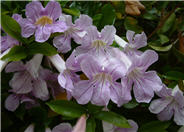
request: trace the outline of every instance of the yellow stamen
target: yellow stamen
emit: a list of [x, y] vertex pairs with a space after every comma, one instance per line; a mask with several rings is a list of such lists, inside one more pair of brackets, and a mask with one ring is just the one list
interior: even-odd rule
[[37, 20], [35, 24], [36, 25], [42, 25], [43, 26], [47, 24], [52, 24], [53, 23], [52, 19], [46, 16], [43, 16]]
[[92, 47], [96, 47], [94, 48], [99, 49], [101, 47], [105, 46], [107, 44], [105, 43], [104, 42], [100, 40], [97, 40], [92, 43]]

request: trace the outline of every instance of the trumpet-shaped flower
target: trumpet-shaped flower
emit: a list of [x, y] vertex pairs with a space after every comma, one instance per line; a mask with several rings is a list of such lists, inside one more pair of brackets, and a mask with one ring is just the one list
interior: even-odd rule
[[47, 100], [49, 96], [49, 95], [46, 82], [41, 78], [39, 76], [39, 72], [38, 72], [41, 62], [43, 55], [37, 54], [29, 61], [24, 65], [21, 61], [12, 62], [8, 64], [5, 70], [7, 72], [16, 72], [13, 77], [10, 81], [9, 84], [12, 88], [12, 92], [16, 93], [17, 94], [25, 94], [31, 92], [32, 92], [34, 96], [43, 100]]
[[149, 108], [150, 112], [155, 113], [153, 114], [158, 114], [157, 116], [159, 120], [163, 121], [168, 120], [170, 120], [174, 114], [174, 121], [175, 121], [177, 125], [184, 125], [184, 97], [183, 92], [178, 88], [178, 84], [173, 90], [169, 88], [165, 88], [167, 87], [165, 85], [162, 90], [158, 93], [158, 96], [162, 98], [154, 100], [151, 103]]
[[114, 61], [113, 57], [112, 60], [107, 59], [106, 56], [95, 58], [89, 55], [88, 55], [80, 63], [82, 71], [86, 75], [89, 80], [82, 80], [74, 84], [75, 89], [74, 87], [72, 94], [79, 104], [85, 104], [89, 102], [90, 100], [93, 104], [100, 105], [108, 105], [108, 103], [110, 99], [114, 102], [118, 104], [119, 107], [122, 103], [127, 103], [131, 98], [130, 92], [128, 89], [124, 89], [120, 83], [116, 82], [116, 80], [126, 74], [126, 70], [123, 71], [118, 68], [117, 65], [113, 65]]
[[59, 3], [54, 1], [50, 1], [44, 9], [42, 5], [39, 1], [34, 1], [26, 5], [26, 16], [27, 18], [21, 20], [19, 23], [21, 25], [22, 35], [23, 37], [27, 38], [34, 34], [35, 32], [35, 40], [38, 42], [44, 42], [50, 38], [51, 33], [60, 32], [64, 32], [67, 28], [65, 22], [61, 21], [57, 21], [57, 20], [61, 15], [61, 8]]
[[128, 30], [126, 34], [126, 37], [128, 41], [128, 45], [127, 43], [124, 48], [125, 53], [129, 54], [130, 56], [135, 53], [140, 55], [142, 53], [136, 49], [138, 49], [142, 47], [145, 47], [147, 44], [147, 38], [145, 33], [143, 32], [140, 34], [136, 34], [135, 36], [135, 32]]
[[126, 76], [121, 79], [122, 85], [128, 89], [131, 89], [133, 84], [133, 86], [134, 96], [138, 102], [144, 102], [149, 103], [152, 98], [154, 95], [154, 91], [160, 91], [162, 88], [162, 83], [155, 71], [147, 71], [146, 73], [147, 68], [156, 61], [158, 60], [158, 56], [157, 53], [151, 50], [147, 50], [139, 56], [140, 55], [136, 55], [132, 57], [129, 58], [131, 58], [132, 64]]
[[101, 33], [99, 32], [98, 31], [96, 27], [94, 26], [90, 26], [90, 27], [86, 29], [86, 33], [87, 32], [83, 39], [82, 44], [81, 42], [81, 46], [77, 47], [76, 51], [83, 53], [90, 52], [97, 54], [95, 53], [106, 52], [107, 49], [108, 51], [109, 46], [113, 43], [116, 31], [116, 29], [112, 26], [106, 25], [108, 26], [106, 26], [102, 29]]
[[85, 15], [80, 15], [80, 16], [75, 22], [75, 24], [72, 23], [72, 17], [69, 15], [63, 15], [60, 17], [60, 21], [61, 20], [65, 21], [68, 27], [68, 29], [64, 32], [65, 33], [61, 35], [54, 38], [53, 42], [54, 46], [58, 49], [59, 52], [65, 53], [71, 50], [71, 38], [73, 38], [75, 42], [80, 44], [82, 40], [82, 39], [86, 33], [85, 29], [90, 26], [92, 25], [92, 20], [89, 16]]

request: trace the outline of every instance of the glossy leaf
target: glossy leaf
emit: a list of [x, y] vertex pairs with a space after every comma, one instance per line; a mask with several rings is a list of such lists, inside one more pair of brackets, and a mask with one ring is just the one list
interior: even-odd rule
[[49, 44], [45, 42], [46, 43], [35, 43], [37, 42], [30, 44], [28, 46], [30, 56], [31, 55], [39, 53], [47, 56], [51, 56], [57, 54], [57, 52], [55, 48]]
[[167, 46], [156, 46], [149, 44], [150, 47], [157, 51], [165, 52], [170, 50], [171, 49], [173, 45], [171, 44]]
[[68, 117], [78, 118], [79, 117], [83, 114], [87, 112], [86, 111], [85, 108], [78, 104], [71, 101], [59, 100], [55, 100], [57, 101], [52, 101], [47, 103], [47, 104], [51, 109], [52, 110], [57, 113]]
[[14, 38], [19, 41], [24, 43], [24, 41], [22, 37], [21, 36], [21, 29], [20, 25], [15, 21], [17, 20], [15, 20], [9, 16], [5, 15], [2, 15], [1, 18], [1, 25], [3, 29], [7, 34], [13, 38]]
[[101, 29], [106, 25], [113, 25], [115, 21], [116, 16], [115, 11], [111, 4], [105, 4], [102, 8], [101, 13], [102, 11], [102, 17], [100, 21], [100, 29]]
[[177, 71], [170, 71], [166, 73], [162, 76], [165, 78], [171, 80], [184, 80], [184, 73]]
[[103, 120], [112, 124], [119, 127], [126, 128], [130, 128], [131, 127], [125, 117], [122, 116], [113, 112], [102, 111], [100, 112], [99, 112], [94, 115], [95, 117], [96, 118], [100, 120]]
[[139, 25], [138, 27], [138, 21], [132, 17], [126, 17], [124, 23], [125, 29], [127, 30], [131, 30], [137, 33], [139, 33], [143, 30], [142, 29]]
[[96, 124], [95, 119], [93, 117], [89, 117], [87, 120], [86, 128], [86, 132], [95, 132]]
[[169, 38], [165, 35], [161, 34], [159, 35], [161, 44], [163, 44], [169, 42]]
[[21, 46], [15, 46], [12, 48], [11, 49], [8, 53], [9, 54], [7, 54], [1, 58], [2, 60], [11, 61], [18, 61], [27, 57], [27, 51], [26, 53], [27, 49], [25, 47]]
[[79, 16], [80, 15], [80, 11], [76, 8], [72, 8], [68, 9], [66, 8], [62, 8], [63, 12], [64, 12], [71, 15], [75, 16]]
[[139, 130], [138, 132], [168, 132], [166, 130], [169, 126], [171, 123], [169, 122], [153, 121], [142, 125]]

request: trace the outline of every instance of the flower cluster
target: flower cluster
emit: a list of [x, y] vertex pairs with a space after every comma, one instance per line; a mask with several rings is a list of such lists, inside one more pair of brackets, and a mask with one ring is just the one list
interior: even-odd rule
[[[39, 1], [33, 1], [26, 6], [25, 18], [18, 14], [14, 14], [13, 17], [21, 26], [21, 33], [24, 38], [28, 38], [34, 35], [36, 41], [42, 43], [48, 40], [53, 43], [59, 53], [66, 53], [72, 50], [71, 45], [72, 40], [79, 45], [79, 46], [74, 49], [70, 55], [65, 61], [59, 54], [46, 58], [59, 72], [59, 74], [54, 73], [50, 70], [43, 67], [42, 62], [43, 55], [39, 54], [34, 55], [33, 58], [26, 62], [20, 61], [11, 62], [6, 67], [5, 72], [15, 72], [9, 84], [11, 88], [10, 93], [5, 102], [5, 107], [10, 111], [15, 111], [20, 103], [25, 103], [27, 108], [37, 105], [39, 106], [38, 99], [45, 101], [49, 99], [50, 93], [54, 99], [59, 93], [66, 91], [68, 100], [73, 98], [80, 104], [86, 104], [90, 102], [95, 105], [102, 106], [108, 106], [110, 100], [119, 107], [131, 101], [134, 95], [137, 102], [142, 103], [149, 103], [154, 96], [155, 93], [162, 98], [152, 101], [149, 110], [153, 113], [158, 114], [158, 118], [161, 120], [169, 120], [174, 113], [174, 121], [179, 125], [184, 125], [184, 97], [182, 92], [177, 89], [171, 93], [171, 89], [166, 88], [155, 71], [147, 69], [158, 60], [158, 54], [152, 50], [141, 51], [139, 49], [147, 45], [147, 38], [145, 33], [137, 34], [132, 31], [127, 31], [126, 36], [128, 42], [124, 41], [116, 35], [116, 31], [115, 27], [111, 25], [107, 25], [100, 31], [94, 26], [90, 17], [86, 15], [81, 15], [72, 24], [72, 16], [63, 14], [59, 3], [54, 1], [49, 1], [45, 9]], [[9, 36], [6, 36], [1, 39], [2, 47], [1, 51], [3, 52], [12, 47], [21, 43]], [[129, 131], [127, 130], [137, 131], [138, 127], [134, 121], [130, 120], [129, 121], [133, 128], [129, 129], [115, 127], [113, 131]], [[54, 128], [53, 132], [66, 129], [66, 131], [72, 131], [72, 127], [68, 124], [61, 124]], [[124, 47], [120, 48], [111, 46], [114, 41], [118, 44]], [[54, 38], [50, 37], [52, 33], [59, 33], [59, 35]]]

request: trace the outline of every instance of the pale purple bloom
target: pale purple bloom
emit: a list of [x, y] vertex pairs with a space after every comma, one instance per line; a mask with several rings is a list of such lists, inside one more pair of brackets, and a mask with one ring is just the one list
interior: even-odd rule
[[14, 94], [11, 94], [6, 98], [5, 103], [5, 108], [10, 111], [15, 111], [18, 107], [20, 104], [21, 103], [25, 103], [25, 107], [27, 108], [31, 108], [33, 106], [39, 105], [38, 104], [34, 98], [32, 97], [29, 96], [31, 95], [23, 94], [18, 94], [12, 93]]
[[119, 107], [122, 103], [127, 103], [131, 98], [130, 92], [126, 89], [124, 89], [120, 83], [116, 82], [116, 80], [120, 78], [124, 75], [126, 74], [126, 70], [121, 70], [119, 69], [124, 69], [118, 65], [112, 65], [116, 62], [112, 56], [112, 60], [108, 60], [111, 59], [104, 56], [100, 56], [99, 58], [95, 58], [89, 55], [88, 55], [80, 63], [82, 71], [87, 77], [90, 80], [82, 80], [76, 83], [75, 84], [72, 94], [79, 104], [85, 104], [89, 102], [91, 100], [92, 104], [101, 105], [108, 105], [108, 103], [110, 99], [114, 102], [118, 104]]
[[174, 114], [174, 121], [175, 121], [177, 125], [184, 125], [184, 96], [182, 91], [176, 86], [173, 90], [164, 86], [162, 90], [158, 93], [158, 96], [162, 98], [154, 100], [151, 103], [149, 108], [150, 112], [155, 113], [153, 114], [158, 114], [157, 116], [159, 120], [163, 121], [168, 120], [170, 120]]
[[128, 41], [128, 45], [127, 43], [124, 48], [125, 53], [129, 54], [131, 56], [133, 54], [139, 54], [140, 56], [141, 52], [141, 51], [136, 50], [142, 47], [145, 47], [147, 44], [147, 38], [145, 33], [143, 32], [140, 34], [136, 34], [135, 36], [135, 32], [128, 30], [126, 34], [126, 37]]
[[17, 94], [25, 94], [31, 92], [37, 98], [39, 98], [43, 100], [47, 100], [49, 97], [49, 93], [48, 91], [46, 82], [41, 78], [39, 76], [39, 72], [38, 72], [41, 62], [43, 55], [37, 54], [29, 61], [25, 64], [24, 64], [20, 61], [12, 62], [8, 64], [5, 70], [7, 72], [16, 72], [13, 77], [10, 81], [9, 84], [12, 88], [12, 92], [16, 93]]
[[90, 26], [90, 27], [86, 29], [86, 33], [87, 32], [83, 39], [82, 44], [81, 42], [81, 46], [77, 47], [76, 51], [77, 50], [80, 50], [77, 52], [85, 53], [90, 51], [91, 52], [95, 54], [96, 53], [102, 52], [106, 52], [112, 43], [113, 43], [115, 34], [116, 33], [116, 29], [112, 26], [106, 25], [108, 26], [106, 26], [101, 30], [101, 34], [100, 31], [99, 33], [96, 27], [94, 26]]
[[71, 50], [71, 38], [73, 38], [75, 42], [80, 44], [82, 40], [82, 39], [86, 33], [85, 29], [90, 26], [92, 25], [92, 20], [89, 16], [85, 15], [80, 15], [80, 16], [75, 22], [75, 24], [72, 23], [72, 17], [69, 15], [62, 15], [60, 18], [60, 20], [64, 20], [66, 23], [68, 27], [68, 29], [64, 32], [65, 33], [61, 35], [54, 38], [53, 42], [54, 46], [58, 49], [59, 52], [65, 53]]
[[136, 55], [132, 57], [130, 57], [132, 62], [132, 64], [126, 76], [121, 79], [122, 85], [128, 89], [131, 89], [133, 84], [133, 86], [134, 96], [138, 102], [142, 102], [149, 103], [154, 95], [154, 91], [160, 91], [162, 88], [162, 84], [161, 80], [158, 76], [155, 71], [146, 71], [151, 64], [158, 60], [158, 56], [157, 53], [151, 50], [147, 50], [139, 56], [140, 55]]
[[26, 38], [27, 38], [34, 34], [35, 32], [35, 40], [38, 42], [44, 42], [48, 40], [51, 34], [51, 33], [60, 32], [64, 32], [67, 28], [65, 22], [56, 20], [61, 16], [61, 8], [59, 3], [54, 1], [50, 1], [45, 8], [42, 5], [39, 1], [34, 1], [26, 5], [26, 16], [27, 18], [21, 20], [19, 23], [21, 26], [22, 32], [22, 36]]

